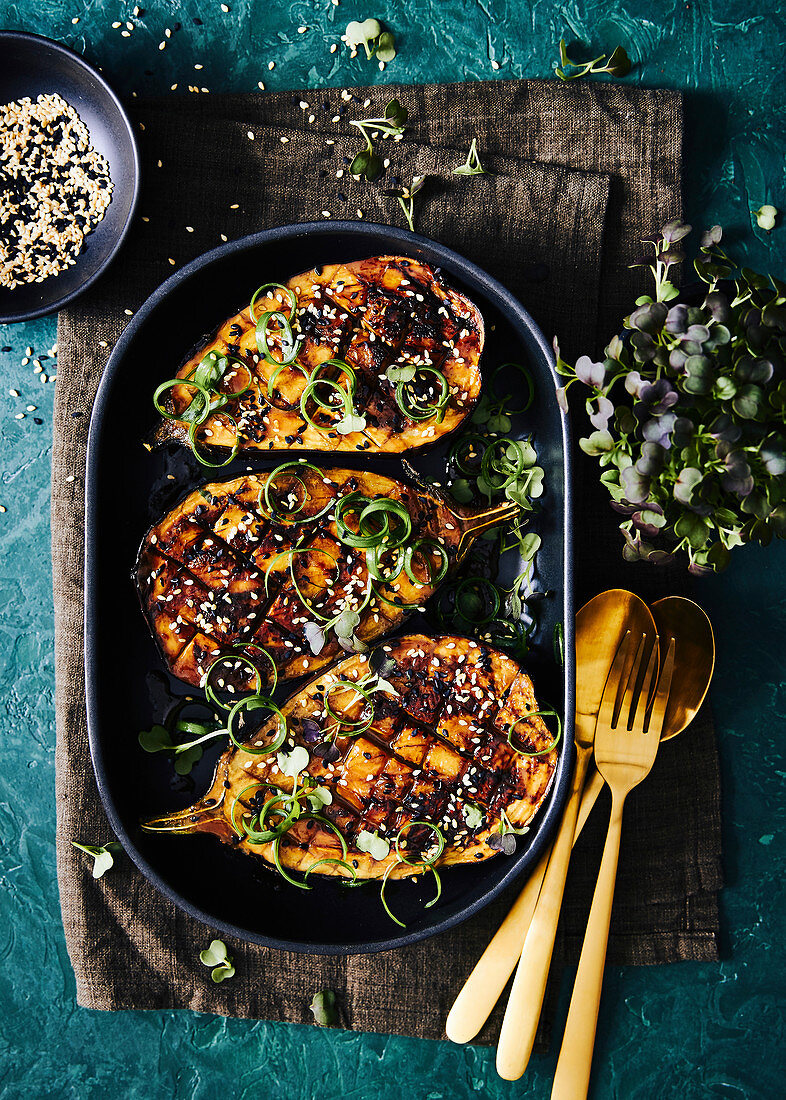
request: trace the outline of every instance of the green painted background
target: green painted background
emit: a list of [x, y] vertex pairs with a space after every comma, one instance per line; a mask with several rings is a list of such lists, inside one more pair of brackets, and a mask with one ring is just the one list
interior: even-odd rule
[[[8, 1097], [247, 1097], [454, 1100], [474, 1094], [495, 1098], [548, 1096], [555, 1055], [535, 1059], [524, 1081], [511, 1086], [496, 1079], [492, 1050], [172, 1012], [99, 1014], [78, 1009], [60, 924], [54, 862], [54, 714], [48, 510], [53, 382], [44, 383], [23, 360], [27, 346], [46, 354], [55, 340], [55, 320], [0, 330], [0, 503], [8, 509], [0, 518], [0, 688], [4, 717], [0, 774], [0, 957], [0, 1091]], [[779, 0], [693, 0], [689, 3], [526, 0], [401, 0], [364, 7], [354, 0], [229, 0], [226, 14], [217, 0], [149, 1], [136, 19], [131, 1], [1, 0], [0, 26], [43, 33], [70, 45], [103, 68], [122, 95], [166, 92], [173, 83], [236, 91], [335, 85], [391, 80], [431, 81], [549, 76], [561, 34], [599, 53], [622, 42], [637, 63], [628, 81], [679, 88], [687, 92], [686, 197], [688, 219], [698, 224], [720, 222], [751, 264], [785, 275], [786, 226], [767, 235], [753, 226], [750, 211], [766, 201], [786, 210], [784, 67], [786, 24]], [[595, 1096], [638, 1100], [783, 1097], [786, 1077], [784, 936], [786, 720], [785, 627], [786, 547], [738, 552], [725, 576], [702, 583], [698, 591], [718, 627], [719, 665], [712, 698], [722, 749], [726, 888], [722, 894], [722, 962], [612, 970], [607, 974], [593, 1086]], [[349, 18], [382, 18], [396, 33], [400, 55], [383, 73], [361, 58], [352, 61], [338, 40]], [[128, 39], [110, 23], [128, 20], [135, 25]], [[157, 46], [179, 21], [163, 52]]]

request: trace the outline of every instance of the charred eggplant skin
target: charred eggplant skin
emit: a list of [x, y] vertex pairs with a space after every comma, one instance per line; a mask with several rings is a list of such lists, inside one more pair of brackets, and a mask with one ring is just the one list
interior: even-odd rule
[[[483, 317], [475, 303], [443, 282], [442, 275], [417, 260], [399, 256], [380, 256], [348, 263], [325, 265], [289, 279], [286, 291], [272, 290], [225, 321], [209, 338], [195, 347], [176, 373], [178, 378], [187, 379], [210, 352], [229, 357], [232, 366], [220, 383], [220, 393], [231, 398], [224, 411], [236, 419], [236, 429], [221, 412], [211, 416], [199, 429], [199, 446], [220, 452], [239, 443], [240, 450], [365, 451], [382, 454], [400, 454], [432, 446], [464, 425], [481, 393], [480, 364], [485, 337]], [[311, 405], [317, 428], [303, 416], [300, 398], [317, 370], [346, 389], [353, 387], [353, 409], [365, 419], [365, 428], [343, 434], [334, 429], [339, 418]], [[429, 393], [443, 374], [447, 387], [447, 400], [440, 413], [422, 420], [410, 417], [402, 407], [400, 387], [386, 375], [389, 368], [416, 367], [419, 388]], [[270, 311], [289, 315], [299, 348], [295, 361], [283, 369], [260, 353], [255, 319]], [[172, 388], [167, 402], [172, 419], [161, 421], [152, 441], [188, 443], [187, 424], [177, 418], [194, 399], [194, 390], [184, 385]], [[282, 354], [275, 324], [268, 333], [271, 357], [276, 361]], [[348, 363], [351, 375], [324, 364], [337, 359]], [[250, 386], [241, 396], [231, 397], [250, 381]], [[287, 291], [298, 300], [292, 311]]]
[[[433, 488], [417, 487], [378, 474], [334, 468], [318, 469], [304, 461], [286, 464], [269, 473], [252, 473], [224, 482], [209, 483], [193, 490], [144, 536], [136, 563], [134, 580], [146, 620], [168, 670], [187, 683], [201, 687], [212, 663], [226, 654], [248, 654], [266, 682], [273, 665], [279, 682], [310, 674], [339, 657], [343, 651], [338, 632], [326, 626], [344, 611], [356, 611], [360, 618], [352, 631], [358, 647], [367, 646], [393, 631], [434, 592], [440, 562], [449, 574], [480, 532], [509, 518], [518, 509], [509, 503], [477, 512], [459, 508]], [[409, 561], [418, 583], [403, 569], [390, 584], [372, 576], [366, 549], [344, 545], [337, 528], [336, 506], [351, 495], [366, 501], [395, 501], [412, 524], [409, 545], [417, 550]], [[268, 504], [292, 488], [306, 510], [296, 523], [283, 520]], [[232, 667], [231, 663], [222, 671], [234, 691], [251, 690], [255, 677], [249, 666]], [[325, 627], [322, 648], [313, 643], [314, 631]]]
[[[296, 822], [282, 838], [277, 855], [283, 867], [305, 872], [319, 860], [341, 858], [340, 832], [348, 849], [346, 855], [358, 878], [403, 877], [420, 872], [418, 858], [433, 845], [436, 827], [445, 844], [434, 866], [472, 863], [498, 855], [498, 846], [488, 844], [510, 825], [520, 829], [530, 822], [548, 793], [558, 760], [554, 736], [543, 721], [529, 676], [505, 653], [464, 637], [407, 635], [384, 644], [387, 688], [375, 692], [367, 654], [356, 654], [321, 672], [282, 703], [291, 745], [306, 747], [309, 761], [296, 781], [326, 788], [332, 798], [321, 814], [332, 828], [313, 817]], [[275, 731], [277, 718], [256, 729], [246, 749], [230, 749], [219, 759], [210, 791], [192, 807], [145, 823], [148, 830], [180, 833], [209, 832], [245, 852], [274, 863], [273, 842], [257, 842], [244, 826], [271, 791], [292, 792], [295, 780], [280, 770], [278, 756], [252, 753]], [[391, 846], [384, 858], [375, 858], [357, 844], [363, 832], [381, 836]], [[314, 751], [314, 728], [337, 749], [333, 763]], [[315, 867], [315, 874], [345, 875], [333, 862]], [[361, 720], [370, 718], [370, 722], [362, 734], [353, 733]], [[367, 699], [353, 687], [365, 685]]]

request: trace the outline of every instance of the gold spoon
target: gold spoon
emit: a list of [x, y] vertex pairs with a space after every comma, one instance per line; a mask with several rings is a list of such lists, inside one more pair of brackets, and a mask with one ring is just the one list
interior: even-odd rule
[[[654, 620], [644, 602], [630, 592], [614, 589], [600, 594], [585, 604], [576, 616], [576, 643], [577, 677], [575, 717], [577, 754], [571, 791], [553, 847], [548, 846], [524, 890], [475, 967], [453, 1005], [446, 1023], [447, 1036], [456, 1043], [465, 1043], [475, 1036], [490, 1014], [519, 958], [552, 851], [559, 845], [562, 869], [566, 869], [577, 812], [591, 753], [595, 724], [607, 675], [619, 646], [627, 630], [655, 636]], [[533, 991], [533, 998], [537, 998], [536, 1023], [548, 971], [541, 961], [540, 980], [543, 990]], [[564, 875], [554, 887], [561, 900]], [[545, 953], [550, 957], [553, 939], [547, 929], [546, 939], [552, 938]]]
[[[488, 1018], [516, 964], [537, 903], [551, 848], [544, 855], [459, 994], [448, 1017], [446, 1029], [449, 1038], [458, 1043], [468, 1042], [477, 1034]], [[692, 721], [704, 700], [713, 673], [715, 654], [713, 632], [708, 618], [698, 605], [682, 597], [667, 597], [652, 605], [652, 616], [661, 638], [663, 654], [667, 651], [669, 639], [675, 637], [682, 656], [674, 671], [670, 699], [661, 740], [667, 740], [682, 732]], [[635, 596], [626, 604], [617, 605], [618, 589], [590, 601], [577, 615], [577, 666], [581, 678], [590, 667], [590, 648], [596, 643], [598, 622], [590, 621], [603, 610], [614, 611], [616, 606], [625, 606], [646, 622]], [[603, 786], [602, 778], [593, 765], [585, 787], [577, 819], [574, 840], [578, 837]], [[589, 684], [578, 682], [577, 711], [580, 702], [584, 709], [600, 705], [589, 694]], [[612, 637], [603, 646], [610, 665], [617, 640], [622, 636], [616, 619], [609, 632]]]

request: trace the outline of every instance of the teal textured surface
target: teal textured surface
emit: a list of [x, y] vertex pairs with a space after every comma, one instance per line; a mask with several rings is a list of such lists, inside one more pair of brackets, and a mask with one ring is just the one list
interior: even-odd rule
[[[54, 712], [48, 512], [53, 385], [55, 320], [0, 330], [0, 382], [2, 386], [0, 500], [0, 679], [5, 718], [5, 751], [0, 786], [3, 851], [0, 857], [0, 1086], [6, 1096], [87, 1097], [250, 1097], [266, 1091], [288, 1098], [413, 1098], [548, 1096], [556, 1052], [534, 1059], [525, 1080], [512, 1086], [496, 1078], [493, 1050], [172, 1012], [100, 1014], [78, 1008], [61, 929], [54, 863]], [[779, 0], [671, 3], [529, 0], [401, 0], [363, 9], [355, 0], [245, 0], [224, 5], [188, 0], [150, 3], [138, 18], [131, 2], [97, 0], [84, 8], [73, 0], [15, 0], [0, 11], [4, 28], [35, 31], [70, 45], [100, 67], [122, 95], [187, 91], [189, 83], [214, 92], [349, 84], [549, 76], [561, 35], [589, 58], [622, 42], [637, 64], [627, 81], [681, 88], [687, 93], [685, 213], [697, 225], [719, 222], [751, 265], [783, 275], [784, 226], [766, 235], [750, 214], [765, 201], [786, 208], [783, 48], [786, 24]], [[719, 664], [711, 697], [722, 750], [725, 872], [722, 962], [609, 970], [602, 1005], [593, 1087], [595, 1097], [646, 1098], [751, 1097], [766, 1100], [782, 1095], [784, 1075], [786, 880], [783, 720], [786, 715], [786, 546], [736, 551], [729, 571], [696, 587], [717, 628]], [[339, 39], [348, 20], [374, 14], [395, 31], [400, 54], [382, 73], [362, 55], [353, 61]], [[565, 976], [562, 1013], [571, 975]]]

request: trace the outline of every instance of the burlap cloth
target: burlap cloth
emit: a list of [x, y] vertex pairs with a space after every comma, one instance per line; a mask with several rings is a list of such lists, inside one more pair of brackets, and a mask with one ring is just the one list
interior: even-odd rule
[[[337, 90], [269, 95], [169, 97], [133, 105], [145, 169], [139, 216], [121, 257], [96, 287], [60, 316], [53, 464], [52, 519], [56, 619], [58, 874], [67, 946], [76, 975], [78, 1003], [91, 1008], [188, 1008], [227, 1015], [308, 1023], [310, 995], [324, 987], [337, 991], [348, 1028], [441, 1037], [448, 1007], [511, 901], [504, 898], [458, 928], [409, 949], [352, 958], [305, 957], [229, 942], [238, 974], [216, 987], [197, 958], [211, 932], [158, 895], [125, 856], [98, 882], [70, 839], [104, 843], [110, 835], [95, 786], [87, 743], [82, 645], [84, 464], [90, 406], [109, 351], [135, 308], [178, 266], [222, 242], [270, 226], [329, 215], [401, 223], [400, 210], [380, 189], [423, 172], [436, 175], [418, 206], [417, 229], [456, 248], [498, 277], [525, 302], [549, 338], [557, 332], [568, 355], [601, 349], [639, 292], [642, 276], [626, 267], [640, 250], [639, 239], [680, 213], [681, 99], [676, 93], [611, 85], [500, 81], [486, 84], [355, 89], [348, 104]], [[612, 963], [649, 963], [717, 958], [720, 863], [719, 780], [713, 728], [706, 714], [688, 733], [663, 749], [652, 776], [629, 800], [609, 952]], [[619, 536], [593, 463], [579, 461], [576, 522], [577, 602], [615, 582], [648, 594], [675, 591], [675, 575], [621, 564]], [[392, 162], [385, 185], [352, 181], [346, 166], [360, 144], [347, 120], [374, 116], [394, 94], [409, 108], [411, 122], [404, 141], [382, 146]], [[555, 957], [558, 964], [577, 955], [599, 857], [604, 800], [575, 852]], [[451, 170], [463, 161], [473, 136], [492, 175], [462, 179]], [[496, 1014], [480, 1039], [492, 1039], [500, 1021]]]

